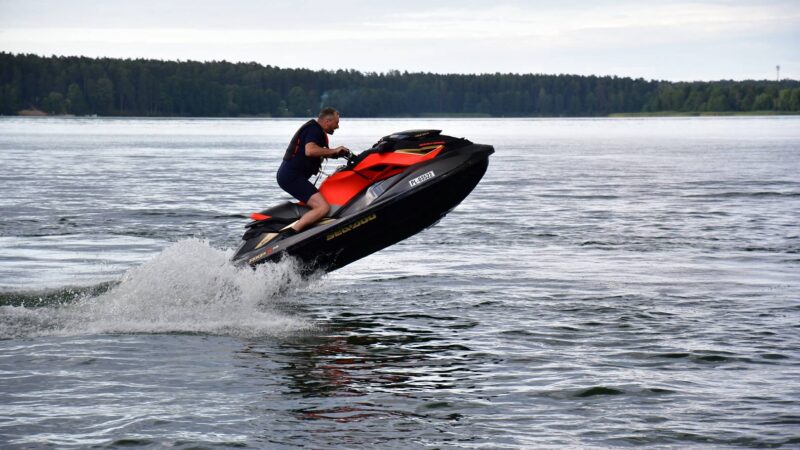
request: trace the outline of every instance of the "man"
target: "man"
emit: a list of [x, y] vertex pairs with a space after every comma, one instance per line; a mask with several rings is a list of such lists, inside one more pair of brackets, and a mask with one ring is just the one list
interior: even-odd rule
[[317, 119], [308, 121], [297, 131], [288, 146], [281, 165], [277, 173], [277, 179], [279, 186], [291, 195], [311, 208], [294, 224], [281, 233], [286, 237], [296, 234], [308, 226], [315, 223], [327, 215], [331, 206], [308, 179], [318, 173], [321, 167], [322, 159], [331, 157], [336, 158], [350, 153], [343, 145], [333, 149], [328, 148], [328, 134], [332, 135], [339, 126], [339, 113], [333, 108], [323, 108], [319, 114]]

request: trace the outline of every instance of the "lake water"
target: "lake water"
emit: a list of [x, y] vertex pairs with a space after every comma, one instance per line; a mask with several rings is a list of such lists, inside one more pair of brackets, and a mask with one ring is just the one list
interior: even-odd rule
[[800, 129], [799, 117], [746, 118], [385, 120], [344, 119], [330, 143], [363, 150], [382, 136], [404, 129], [434, 128], [496, 147], [487, 174], [472, 194], [435, 227], [331, 274], [300, 279], [290, 262], [239, 271], [227, 263], [250, 213], [286, 199], [273, 177], [287, 142], [302, 120], [0, 118], [0, 446], [4, 448], [166, 447], [179, 448], [599, 448], [637, 446], [652, 448], [797, 448], [800, 444]]

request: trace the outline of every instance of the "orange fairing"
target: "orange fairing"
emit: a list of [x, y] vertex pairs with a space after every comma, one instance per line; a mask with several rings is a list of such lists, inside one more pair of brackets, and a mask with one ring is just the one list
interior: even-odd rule
[[250, 217], [251, 217], [251, 219], [255, 221], [259, 221], [266, 220], [271, 218], [271, 216], [266, 215], [258, 213], [252, 213]]
[[355, 167], [350, 170], [344, 170], [333, 174], [324, 181], [319, 189], [325, 199], [332, 205], [343, 206], [354, 196], [373, 183], [390, 177], [403, 171], [406, 167], [435, 158], [443, 149], [445, 145], [440, 145], [433, 150], [424, 154], [403, 153], [393, 152], [370, 154]]

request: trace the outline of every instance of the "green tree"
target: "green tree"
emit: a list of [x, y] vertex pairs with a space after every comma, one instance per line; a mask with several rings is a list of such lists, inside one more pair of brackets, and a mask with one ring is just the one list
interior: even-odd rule
[[708, 102], [706, 104], [706, 111], [721, 112], [730, 110], [730, 107], [728, 103], [728, 98], [722, 88], [718, 86], [712, 88], [710, 93]]
[[782, 89], [779, 93], [777, 101], [775, 107], [775, 109], [782, 111], [792, 111], [792, 89]]
[[46, 112], [50, 114], [64, 114], [66, 111], [66, 105], [64, 96], [58, 92], [50, 92], [46, 98], [42, 102], [42, 109]]
[[701, 111], [705, 109], [706, 96], [702, 89], [694, 86], [690, 88], [690, 92], [682, 109], [684, 111]]
[[796, 88], [792, 90], [789, 106], [789, 110], [794, 112], [800, 111], [800, 88]]
[[112, 81], [108, 78], [104, 76], [96, 80], [92, 79], [87, 82], [87, 92], [88, 102], [93, 111], [101, 115], [109, 115], [113, 112], [114, 98], [114, 89]]
[[11, 84], [0, 87], [0, 114], [6, 115], [10, 115], [14, 114], [22, 108], [19, 88], [12, 84]]
[[77, 83], [71, 83], [68, 88], [67, 93], [67, 98], [66, 103], [68, 112], [78, 115], [86, 114], [86, 103], [84, 97], [83, 91]]
[[544, 116], [552, 114], [553, 108], [553, 102], [552, 98], [542, 86], [539, 91], [537, 99], [537, 111], [539, 115]]
[[753, 111], [764, 111], [773, 109], [773, 104], [772, 97], [766, 93], [762, 93], [756, 97], [753, 106]]
[[294, 86], [289, 92], [287, 98], [287, 106], [290, 114], [294, 116], [311, 116], [313, 107], [309, 97], [305, 90], [299, 86]]

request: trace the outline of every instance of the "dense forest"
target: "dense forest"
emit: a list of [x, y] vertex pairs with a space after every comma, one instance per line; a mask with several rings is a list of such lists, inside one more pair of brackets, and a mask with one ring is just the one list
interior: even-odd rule
[[1, 52], [0, 57], [0, 114], [13, 115], [25, 110], [36, 110], [51, 114], [118, 116], [269, 116], [274, 117], [311, 116], [322, 106], [333, 106], [349, 117], [393, 117], [430, 115], [477, 116], [602, 116], [619, 113], [679, 112], [688, 113], [719, 112], [800, 112], [800, 82], [794, 80], [768, 81], [668, 82], [615, 77], [529, 74], [492, 74], [470, 75], [398, 72], [364, 73], [352, 70], [320, 71], [281, 68], [251, 63], [172, 61], [43, 56]]

